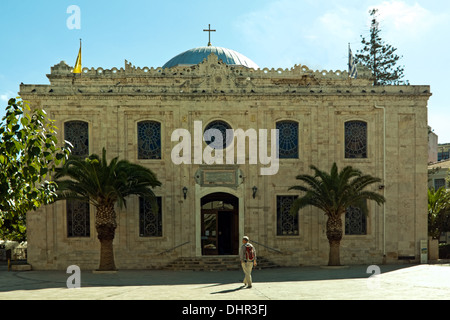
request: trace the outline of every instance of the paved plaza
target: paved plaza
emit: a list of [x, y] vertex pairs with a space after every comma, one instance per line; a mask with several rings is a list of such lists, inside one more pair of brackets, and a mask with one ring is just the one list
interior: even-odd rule
[[352, 266], [341, 268], [313, 267], [283, 268], [260, 270], [254, 270], [253, 274], [254, 288], [248, 289], [242, 287], [243, 272], [239, 271], [205, 272], [145, 270], [140, 271], [120, 270], [114, 274], [98, 274], [91, 271], [81, 271], [81, 289], [67, 289], [67, 280], [72, 275], [61, 271], [46, 271], [8, 272], [6, 265], [0, 265], [0, 300], [187, 300], [191, 301], [212, 300], [261, 300], [434, 300], [450, 300], [450, 264], [439, 265], [383, 265], [379, 267], [380, 274], [375, 277], [374, 272], [366, 266]]

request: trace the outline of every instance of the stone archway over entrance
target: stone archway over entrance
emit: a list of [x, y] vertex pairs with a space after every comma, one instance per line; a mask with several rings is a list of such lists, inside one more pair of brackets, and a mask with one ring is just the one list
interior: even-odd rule
[[239, 247], [239, 199], [231, 194], [225, 193], [214, 193], [206, 196], [201, 199], [201, 255], [237, 255]]

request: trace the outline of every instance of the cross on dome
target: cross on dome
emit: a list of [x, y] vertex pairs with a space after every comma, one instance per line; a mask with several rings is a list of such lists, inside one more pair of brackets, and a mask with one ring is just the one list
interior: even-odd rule
[[212, 30], [211, 27], [210, 23], [208, 29], [205, 29], [202, 31], [207, 32], [209, 33], [209, 37], [208, 46], [212, 46], [211, 41], [211, 32], [216, 32], [216, 30]]

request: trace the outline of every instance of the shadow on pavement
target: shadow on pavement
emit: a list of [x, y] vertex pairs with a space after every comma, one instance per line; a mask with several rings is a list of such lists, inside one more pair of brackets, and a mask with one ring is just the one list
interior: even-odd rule
[[245, 289], [244, 288], [244, 287], [242, 284], [240, 287], [233, 289], [224, 290], [210, 293], [213, 295], [216, 294], [224, 294], [231, 293]]
[[[114, 274], [95, 274], [88, 270], [81, 270], [81, 287], [105, 287], [179, 285], [208, 284], [212, 286], [237, 283], [237, 285], [241, 285], [243, 277], [243, 271], [222, 271], [218, 272], [210, 271], [176, 271], [154, 270], [120, 270]], [[350, 266], [346, 268], [332, 269], [317, 267], [280, 268], [260, 270], [254, 270], [252, 274], [254, 282], [294, 282], [328, 280], [349, 279], [368, 278], [373, 274], [368, 271], [368, 266]], [[42, 271], [8, 272], [6, 265], [0, 264], [0, 292], [4, 292], [20, 290], [32, 290], [52, 288], [66, 288], [68, 278], [72, 275], [62, 271]], [[385, 273], [406, 268], [414, 267], [414, 265], [380, 265], [381, 273]], [[241, 286], [234, 289], [215, 292], [215, 294], [228, 293], [241, 290]]]

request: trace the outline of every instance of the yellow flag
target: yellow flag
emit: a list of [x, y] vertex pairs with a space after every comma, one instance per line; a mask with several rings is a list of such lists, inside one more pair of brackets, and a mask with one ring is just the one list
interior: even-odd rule
[[81, 41], [80, 43], [80, 47], [78, 55], [73, 72], [75, 74], [81, 74], [82, 72], [82, 56]]

